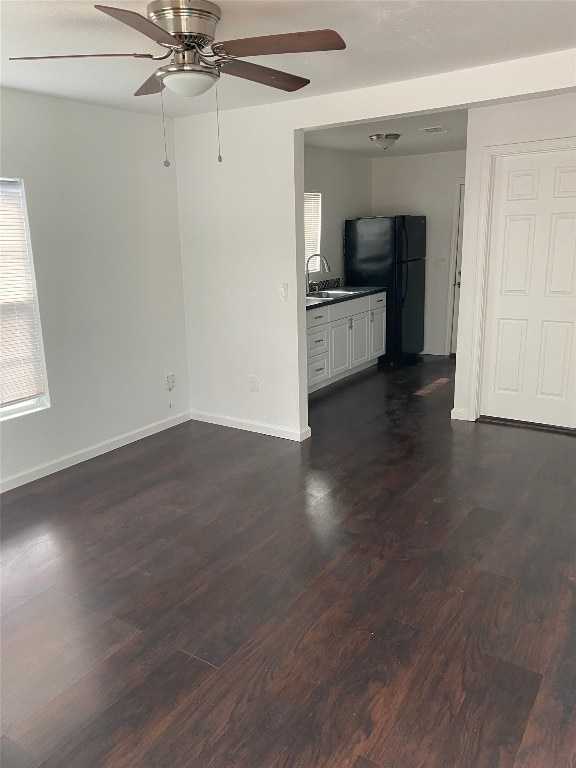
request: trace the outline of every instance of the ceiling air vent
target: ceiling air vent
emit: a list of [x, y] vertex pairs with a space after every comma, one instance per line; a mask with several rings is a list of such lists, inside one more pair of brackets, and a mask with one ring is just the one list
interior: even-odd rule
[[430, 126], [432, 127], [427, 127], [419, 129], [420, 131], [425, 132], [429, 134], [436, 134], [447, 133], [448, 131], [449, 130], [442, 126]]

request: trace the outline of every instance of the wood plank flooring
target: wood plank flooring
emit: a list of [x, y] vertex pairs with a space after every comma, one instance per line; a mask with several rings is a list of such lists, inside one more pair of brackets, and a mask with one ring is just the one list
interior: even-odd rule
[[576, 440], [571, 436], [497, 425], [450, 422], [453, 362], [437, 358], [404, 370], [369, 372], [315, 394], [309, 403], [313, 438], [301, 444], [200, 423], [184, 424], [3, 495], [2, 768], [567, 768], [576, 768]]

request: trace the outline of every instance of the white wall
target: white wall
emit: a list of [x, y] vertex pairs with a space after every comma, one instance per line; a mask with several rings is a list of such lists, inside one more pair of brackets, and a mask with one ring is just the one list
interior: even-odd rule
[[[162, 126], [159, 118], [5, 90], [2, 94], [1, 175], [24, 178], [52, 405], [49, 409], [2, 422], [2, 475], [8, 488], [172, 423], [175, 416], [189, 412], [189, 402], [175, 170], [163, 168]], [[171, 397], [164, 387], [164, 373], [175, 373], [177, 385]]]
[[481, 251], [480, 209], [483, 197], [488, 193], [485, 187], [486, 178], [483, 152], [488, 146], [566, 137], [576, 135], [576, 93], [475, 109], [470, 110], [468, 120], [466, 189], [465, 193], [462, 256], [462, 281], [458, 330], [456, 384], [453, 418], [473, 420], [477, 417], [475, 391], [479, 373], [474, 354], [480, 347], [479, 322], [481, 311], [478, 279], [481, 274], [478, 256]]
[[372, 164], [370, 159], [350, 154], [309, 146], [305, 146], [304, 175], [305, 191], [322, 192], [321, 227], [321, 251], [328, 261], [332, 270], [329, 274], [311, 273], [311, 279], [315, 280], [339, 277], [344, 278], [343, 259], [343, 232], [345, 219], [370, 215], [372, 207]]
[[[307, 407], [302, 212], [294, 206], [304, 193], [302, 129], [468, 105], [576, 87], [575, 51], [565, 51], [386, 85], [245, 109], [229, 110], [220, 114], [224, 162], [216, 162], [216, 134], [213, 114], [176, 119], [177, 163], [192, 399], [192, 408], [198, 417], [300, 439], [307, 435]], [[279, 282], [289, 283], [289, 301], [279, 302], [277, 288]], [[249, 375], [259, 376], [259, 392], [248, 392]]]
[[[465, 177], [466, 151], [457, 151], [373, 159], [373, 195], [372, 206], [374, 215], [424, 214], [427, 218], [426, 305], [425, 312], [425, 353], [441, 355], [446, 354], [445, 339], [449, 287], [452, 282], [449, 270], [455, 197], [458, 193], [456, 186], [458, 177]], [[445, 266], [439, 266], [438, 260], [443, 260]]]

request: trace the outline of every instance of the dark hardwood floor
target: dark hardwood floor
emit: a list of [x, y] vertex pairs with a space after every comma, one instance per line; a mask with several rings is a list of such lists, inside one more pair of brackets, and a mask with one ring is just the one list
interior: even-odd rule
[[515, 768], [572, 768], [576, 767], [576, 440], [571, 436], [497, 425], [450, 422], [453, 362], [439, 359], [403, 370], [369, 373], [312, 396], [310, 410], [313, 439], [300, 444], [192, 421], [6, 494], [3, 499], [3, 711], [2, 768]]

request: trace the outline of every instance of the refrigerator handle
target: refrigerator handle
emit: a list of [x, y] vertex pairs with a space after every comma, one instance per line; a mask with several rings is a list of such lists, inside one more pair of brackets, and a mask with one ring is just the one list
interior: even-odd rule
[[404, 224], [402, 227], [405, 250], [403, 254], [403, 271], [405, 266], [406, 268], [405, 279], [403, 274], [403, 281], [404, 283], [403, 288], [402, 303], [402, 307], [404, 307], [405, 301], [407, 296], [409, 277], [409, 268], [407, 263], [406, 263], [409, 256], [409, 248], [408, 233]]
[[402, 265], [403, 271], [406, 270], [404, 278], [403, 274], [403, 281], [404, 283], [403, 288], [402, 303], [402, 307], [404, 307], [405, 302], [407, 295], [408, 290], [409, 274], [409, 266], [407, 262], [403, 262]]
[[403, 234], [403, 240], [405, 248], [405, 251], [403, 252], [403, 256], [402, 260], [405, 261], [409, 259], [409, 243], [408, 234], [405, 226], [404, 224], [402, 228]]

